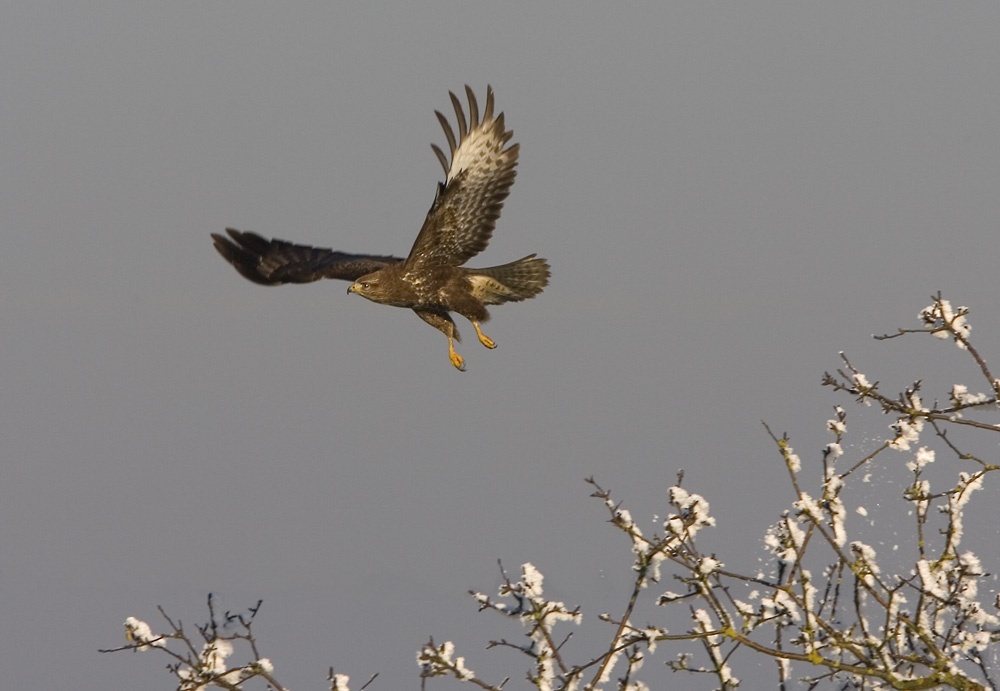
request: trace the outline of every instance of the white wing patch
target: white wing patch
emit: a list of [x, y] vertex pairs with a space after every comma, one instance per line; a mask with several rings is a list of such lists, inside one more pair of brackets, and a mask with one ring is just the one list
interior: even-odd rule
[[477, 179], [492, 179], [497, 171], [502, 165], [504, 158], [503, 148], [506, 143], [496, 135], [493, 121], [489, 121], [468, 134], [453, 154], [453, 158], [447, 174], [448, 183], [452, 180], [463, 170], [467, 169], [475, 172]]

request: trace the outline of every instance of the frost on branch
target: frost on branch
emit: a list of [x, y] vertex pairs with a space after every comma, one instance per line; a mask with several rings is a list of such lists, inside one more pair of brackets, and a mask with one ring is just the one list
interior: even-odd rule
[[129, 616], [124, 623], [126, 638], [129, 642], [136, 642], [136, 650], [148, 650], [150, 646], [161, 647], [165, 647], [166, 643], [166, 638], [162, 636], [154, 636], [149, 625], [145, 622], [134, 617]]
[[945, 339], [951, 337], [960, 349], [967, 349], [971, 326], [967, 321], [968, 308], [964, 307], [953, 308], [948, 300], [942, 299], [939, 294], [932, 304], [924, 308], [920, 313], [920, 318], [934, 337]]
[[[197, 637], [188, 634], [179, 620], [175, 622], [159, 607], [160, 613], [165, 621], [167, 631], [155, 634], [149, 624], [134, 617], [128, 617], [124, 623], [127, 645], [101, 652], [160, 650], [171, 659], [166, 669], [176, 677], [178, 691], [200, 691], [209, 687], [229, 689], [246, 689], [245, 684], [255, 678], [262, 678], [272, 690], [284, 691], [273, 676], [273, 666], [270, 660], [259, 655], [252, 631], [252, 622], [259, 610], [260, 602], [245, 613], [233, 614], [226, 612], [219, 618], [215, 612], [214, 599], [210, 593], [208, 600], [210, 619], [208, 623], [196, 627], [198, 633]], [[250, 662], [232, 665], [230, 661], [238, 646], [243, 647], [249, 654]]]
[[[538, 689], [555, 689], [557, 677], [565, 678], [566, 671], [554, 633], [555, 626], [564, 622], [579, 624], [581, 618], [578, 610], [569, 610], [563, 602], [545, 599], [543, 589], [543, 575], [530, 562], [522, 565], [522, 578], [512, 582], [501, 565], [503, 581], [496, 598], [477, 592], [471, 593], [483, 610], [491, 610], [519, 621], [524, 629], [527, 642], [519, 644], [501, 640], [492, 642], [490, 647], [501, 646], [513, 648], [523, 653], [533, 660], [533, 667], [527, 676]], [[438, 676], [453, 676], [463, 681], [468, 681], [485, 688], [500, 688], [506, 681], [494, 686], [481, 681], [464, 664], [464, 657], [454, 658], [454, 646], [450, 641], [438, 647], [431, 641], [417, 654], [423, 680]], [[566, 684], [558, 684], [561, 689]]]
[[435, 646], [432, 639], [418, 652], [417, 661], [421, 668], [421, 677], [425, 679], [430, 677], [452, 675], [461, 681], [470, 681], [476, 678], [475, 673], [464, 665], [464, 657], [454, 658], [454, 645], [450, 640], [439, 646]]

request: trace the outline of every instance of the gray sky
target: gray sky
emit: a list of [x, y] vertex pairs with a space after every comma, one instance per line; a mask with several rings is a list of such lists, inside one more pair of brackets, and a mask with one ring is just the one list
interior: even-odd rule
[[[898, 390], [955, 349], [872, 343], [868, 335], [910, 325], [935, 290], [972, 309], [973, 336], [997, 362], [996, 226], [1000, 211], [999, 5], [980, 3], [698, 3], [632, 7], [575, 3], [541, 9], [534, 3], [300, 4], [247, 2], [8, 2], [0, 11], [0, 193], [4, 246], [0, 261], [0, 669], [8, 688], [170, 688], [164, 658], [95, 652], [123, 642], [121, 623], [130, 614], [157, 624], [157, 603], [190, 624], [202, 619], [207, 591], [235, 610], [265, 600], [257, 633], [279, 680], [295, 689], [322, 688], [329, 664], [359, 682], [380, 671], [379, 690], [417, 684], [416, 650], [429, 637], [458, 640], [471, 668], [520, 674], [527, 660], [481, 648], [490, 637], [520, 635], [477, 610], [465, 591], [494, 589], [498, 557], [513, 573], [526, 560], [540, 568], [553, 595], [584, 607], [585, 617], [625, 605], [630, 554], [582, 480], [593, 474], [643, 518], [666, 512], [666, 489], [684, 467], [687, 487], [708, 497], [720, 524], [710, 543], [732, 566], [755, 570], [764, 529], [792, 499], [785, 473], [759, 421], [790, 432], [806, 463], [815, 465], [835, 397], [818, 384], [841, 350]], [[348, 251], [405, 254], [415, 237], [442, 173], [428, 145], [445, 141], [433, 113], [467, 82], [482, 97], [489, 82], [522, 150], [518, 177], [489, 249], [472, 264], [499, 264], [536, 251], [553, 265], [553, 282], [537, 300], [495, 308], [487, 332], [500, 346], [487, 352], [464, 321], [466, 374], [450, 367], [445, 339], [411, 314], [347, 296], [343, 282], [265, 289], [244, 281], [214, 253], [208, 235], [229, 226]]]

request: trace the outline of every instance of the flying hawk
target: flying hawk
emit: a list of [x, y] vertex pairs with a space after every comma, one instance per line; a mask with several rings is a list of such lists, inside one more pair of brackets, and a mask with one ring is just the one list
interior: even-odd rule
[[492, 350], [497, 345], [482, 332], [480, 324], [489, 319], [488, 306], [534, 298], [548, 283], [550, 268], [546, 261], [533, 254], [505, 265], [476, 269], [461, 266], [487, 246], [515, 177], [520, 144], [507, 145], [513, 133], [505, 129], [503, 112], [495, 117], [493, 91], [488, 85], [485, 110], [480, 121], [477, 101], [470, 87], [465, 86], [470, 109], [468, 124], [458, 97], [450, 93], [458, 124], [458, 139], [445, 116], [436, 111], [450, 149], [451, 163], [437, 145], [431, 145], [446, 173], [445, 183], [439, 183], [434, 200], [408, 257], [350, 254], [263, 237], [254, 233], [227, 229], [228, 237], [212, 233], [215, 248], [243, 277], [260, 284], [306, 283], [328, 278], [352, 281], [347, 293], [356, 293], [374, 302], [412, 309], [421, 319], [443, 332], [448, 339], [450, 361], [458, 370], [465, 371], [464, 359], [456, 353], [453, 342], [461, 340], [450, 313], [455, 312], [472, 322], [481, 343]]

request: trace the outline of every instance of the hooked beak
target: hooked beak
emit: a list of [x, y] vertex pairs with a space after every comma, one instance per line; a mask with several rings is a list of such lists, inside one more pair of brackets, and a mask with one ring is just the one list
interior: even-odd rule
[[349, 294], [357, 292], [355, 288], [356, 284], [351, 284], [347, 289], [347, 293]]

